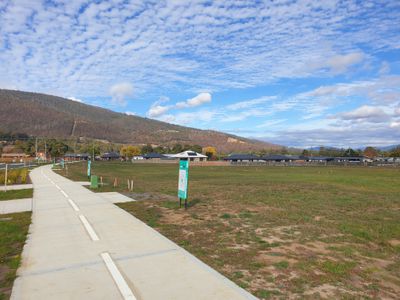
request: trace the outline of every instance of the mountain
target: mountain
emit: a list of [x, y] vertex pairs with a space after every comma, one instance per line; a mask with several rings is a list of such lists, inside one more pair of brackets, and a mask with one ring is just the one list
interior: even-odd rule
[[400, 144], [396, 145], [393, 145], [378, 147], [379, 150], [386, 151], [391, 151], [395, 149], [396, 148], [400, 147]]
[[197, 144], [203, 146], [215, 146], [219, 152], [229, 152], [252, 151], [267, 149], [278, 149], [280, 146], [256, 140], [244, 138], [212, 130], [203, 130], [175, 125], [151, 119], [119, 113], [106, 109], [81, 103], [63, 98], [44, 94], [0, 89], [0, 131], [6, 132], [23, 133], [34, 136], [62, 138], [73, 138], [84, 137], [117, 143], [166, 145], [181, 144]]

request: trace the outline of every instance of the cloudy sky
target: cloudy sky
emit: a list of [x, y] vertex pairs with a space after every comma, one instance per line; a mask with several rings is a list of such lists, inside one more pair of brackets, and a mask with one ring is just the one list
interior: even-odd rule
[[49, 93], [122, 112], [204, 129], [214, 129], [291, 146], [311, 146], [326, 145], [339, 146], [400, 144], [400, 1], [333, 1], [214, 1], [91, 1], [59, 0], [55, 1], [23, 0], [0, 0], [0, 88]]

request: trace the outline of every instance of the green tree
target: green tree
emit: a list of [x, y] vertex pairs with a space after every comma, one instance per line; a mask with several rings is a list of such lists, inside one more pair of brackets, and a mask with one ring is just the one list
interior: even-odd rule
[[146, 145], [141, 148], [141, 153], [144, 154], [152, 153], [154, 151], [152, 146], [149, 144]]
[[68, 145], [63, 142], [64, 141], [53, 139], [51, 139], [46, 141], [47, 147], [47, 151], [51, 156], [52, 157], [61, 157], [67, 152], [69, 148]]
[[306, 149], [305, 148], [302, 152], [302, 156], [308, 157], [309, 155], [310, 157], [310, 151]]
[[390, 156], [393, 157], [400, 157], [400, 146], [397, 147], [391, 151], [390, 152]]
[[174, 145], [171, 150], [172, 153], [179, 153], [183, 151], [183, 146], [180, 144], [178, 143]]
[[348, 157], [354, 157], [359, 156], [359, 153], [355, 150], [351, 148], [348, 148], [348, 149], [344, 151], [343, 156]]
[[154, 148], [153, 151], [157, 153], [162, 154], [167, 153], [165, 148], [161, 146], [158, 146]]
[[196, 153], [201, 153], [202, 151], [202, 147], [200, 145], [194, 144], [196, 145], [192, 145], [190, 149], [193, 151], [198, 152]]

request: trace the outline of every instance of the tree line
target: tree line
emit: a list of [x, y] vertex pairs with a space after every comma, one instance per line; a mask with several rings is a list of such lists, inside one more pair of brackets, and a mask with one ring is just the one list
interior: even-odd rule
[[[141, 145], [128, 145], [113, 143], [107, 143], [90, 139], [78, 138], [67, 139], [45, 138], [34, 137], [21, 133], [8, 133], [0, 132], [0, 155], [4, 146], [11, 145], [18, 150], [23, 152], [31, 156], [35, 156], [36, 152], [45, 152], [52, 157], [61, 157], [67, 153], [87, 153], [92, 156], [96, 156], [106, 152], [118, 152], [122, 157], [131, 158], [136, 155], [144, 155], [149, 153], [170, 154], [174, 154], [189, 150], [205, 154], [211, 159], [218, 159], [230, 153], [218, 153], [215, 147], [210, 146], [206, 147], [196, 144], [184, 144], [176, 143], [172, 145], [166, 145], [152, 146], [151, 144]], [[321, 146], [317, 149], [310, 149], [300, 150], [295, 148], [265, 149], [258, 151], [253, 151], [252, 154], [256, 154], [261, 156], [275, 154], [291, 154], [307, 156], [349, 157], [365, 156], [371, 158], [379, 156], [386, 157], [400, 157], [400, 146], [390, 150], [384, 151], [374, 147], [369, 146], [364, 149], [351, 149], [353, 148], [341, 149]]]

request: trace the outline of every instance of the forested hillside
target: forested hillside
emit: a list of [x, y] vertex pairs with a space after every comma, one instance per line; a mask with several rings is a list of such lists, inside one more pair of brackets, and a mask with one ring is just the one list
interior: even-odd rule
[[116, 143], [170, 145], [178, 143], [183, 144], [198, 144], [202, 146], [215, 146], [220, 152], [247, 151], [278, 148], [281, 147], [276, 145], [209, 130], [202, 130], [180, 126], [136, 116], [132, 116], [58, 97], [44, 94], [7, 90], [0, 90], [0, 131], [25, 133], [29, 135], [59, 138], [82, 137], [98, 139]]

